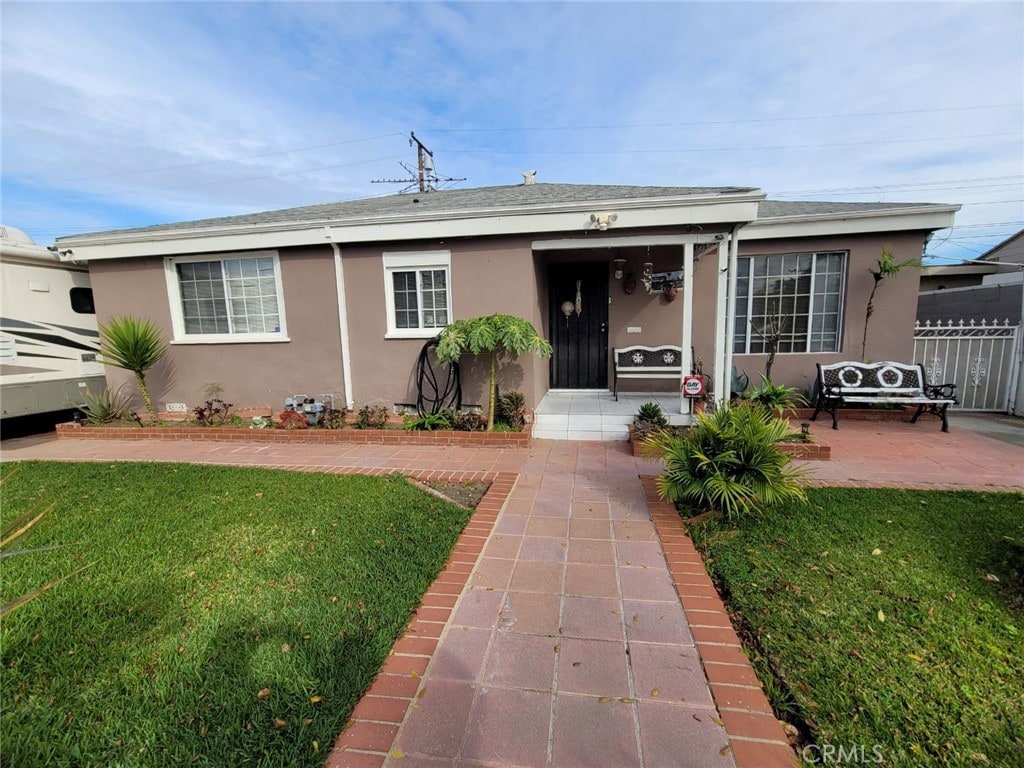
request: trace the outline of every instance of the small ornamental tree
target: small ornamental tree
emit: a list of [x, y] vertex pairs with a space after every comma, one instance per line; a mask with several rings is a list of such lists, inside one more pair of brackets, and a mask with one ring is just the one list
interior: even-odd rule
[[885, 278], [897, 276], [907, 267], [920, 266], [920, 260], [915, 258], [908, 259], [897, 263], [893, 256], [891, 244], [884, 244], [875, 268], [868, 267], [874, 282], [867, 304], [864, 329], [863, 333], [861, 359], [867, 363], [866, 348], [868, 333], [868, 324], [874, 312], [874, 301], [875, 294], [880, 284]]
[[131, 316], [112, 317], [107, 323], [100, 325], [101, 351], [104, 363], [130, 371], [134, 374], [147, 410], [151, 423], [156, 421], [156, 413], [145, 380], [145, 373], [164, 357], [167, 350], [167, 346], [160, 330], [152, 321]]
[[489, 316], [454, 321], [440, 332], [436, 355], [438, 360], [445, 363], [455, 363], [466, 351], [475, 355], [487, 353], [489, 357], [488, 413], [487, 422], [489, 432], [494, 429], [496, 401], [496, 378], [498, 357], [514, 359], [526, 352], [531, 352], [541, 357], [549, 357], [552, 353], [551, 344], [539, 335], [533, 325], [524, 319], [509, 315], [496, 314]]

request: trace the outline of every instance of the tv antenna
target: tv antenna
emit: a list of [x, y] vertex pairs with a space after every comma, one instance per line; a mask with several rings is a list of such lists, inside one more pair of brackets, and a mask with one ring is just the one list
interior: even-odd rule
[[409, 145], [417, 148], [417, 164], [415, 168], [404, 162], [399, 163], [409, 174], [411, 178], [399, 179], [374, 179], [370, 183], [395, 183], [407, 185], [399, 192], [407, 192], [417, 188], [422, 193], [437, 190], [467, 179], [450, 177], [438, 174], [434, 165], [434, 154], [416, 137], [414, 132], [410, 132]]

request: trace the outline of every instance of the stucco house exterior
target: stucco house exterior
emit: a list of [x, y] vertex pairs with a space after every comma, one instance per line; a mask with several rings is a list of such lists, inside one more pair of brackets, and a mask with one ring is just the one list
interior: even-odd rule
[[[54, 246], [64, 259], [88, 261], [100, 321], [128, 313], [157, 321], [170, 341], [170, 355], [148, 378], [155, 402], [197, 405], [207, 382], [218, 382], [230, 403], [279, 407], [293, 393], [330, 393], [351, 407], [369, 403], [408, 404], [416, 402], [415, 365], [422, 346], [451, 320], [501, 312], [527, 318], [554, 347], [551, 361], [526, 357], [501, 366], [499, 386], [521, 391], [532, 408], [552, 389], [609, 390], [612, 385], [612, 349], [635, 345], [680, 345], [686, 372], [699, 359], [717, 394], [726, 392], [733, 367], [750, 374], [754, 383], [765, 362], [766, 342], [759, 332], [770, 317], [781, 317], [785, 332], [773, 370], [774, 381], [804, 388], [814, 376], [815, 363], [859, 358], [871, 266], [888, 242], [898, 260], [920, 256], [928, 234], [951, 225], [959, 206], [947, 204], [779, 202], [753, 187], [663, 187], [537, 183], [527, 176], [525, 184], [411, 193], [268, 212], [59, 238]], [[868, 350], [869, 359], [910, 361], [918, 279], [912, 272], [887, 281], [876, 297]], [[484, 366], [469, 359], [463, 361], [464, 403], [486, 403]], [[667, 272], [679, 285], [677, 298], [646, 290], [645, 272], [655, 279]], [[619, 389], [678, 390], [678, 383], [631, 381]], [[107, 371], [115, 383], [122, 372]]]

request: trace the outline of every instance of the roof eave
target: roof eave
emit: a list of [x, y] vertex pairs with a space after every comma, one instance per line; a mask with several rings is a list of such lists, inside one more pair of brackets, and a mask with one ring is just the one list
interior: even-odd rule
[[[261, 239], [263, 247], [411, 239], [430, 237], [456, 237], [491, 234], [527, 234], [543, 230], [548, 221], [555, 232], [596, 226], [588, 221], [591, 213], [615, 213], [620, 215], [616, 229], [629, 225], [627, 213], [648, 214], [636, 225], [651, 226], [693, 222], [694, 217], [679, 214], [693, 210], [718, 210], [712, 221], [751, 221], [756, 215], [756, 205], [766, 196], [759, 189], [740, 193], [598, 200], [543, 205], [517, 206], [408, 214], [349, 217], [326, 217], [299, 221], [243, 224], [185, 229], [161, 229], [150, 232], [128, 231], [103, 235], [86, 235], [58, 238], [55, 243], [62, 254], [75, 249], [74, 258], [84, 258], [78, 253], [87, 249], [87, 258], [104, 259], [255, 247], [233, 241]], [[736, 212], [734, 217], [721, 215], [725, 209]], [[509, 226], [509, 219], [520, 221], [521, 226]], [[652, 223], [652, 217], [665, 220]]]
[[962, 208], [957, 204], [927, 204], [918, 206], [883, 209], [876, 208], [862, 211], [839, 211], [823, 213], [811, 213], [760, 218], [743, 229], [743, 240], [855, 234], [885, 231], [933, 231], [953, 226], [955, 213]]

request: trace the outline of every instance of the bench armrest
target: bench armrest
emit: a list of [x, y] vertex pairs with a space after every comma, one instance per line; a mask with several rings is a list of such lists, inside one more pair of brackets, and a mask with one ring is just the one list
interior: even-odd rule
[[945, 383], [937, 385], [926, 385], [924, 389], [926, 396], [935, 399], [954, 399], [954, 391], [957, 385], [954, 383]]

